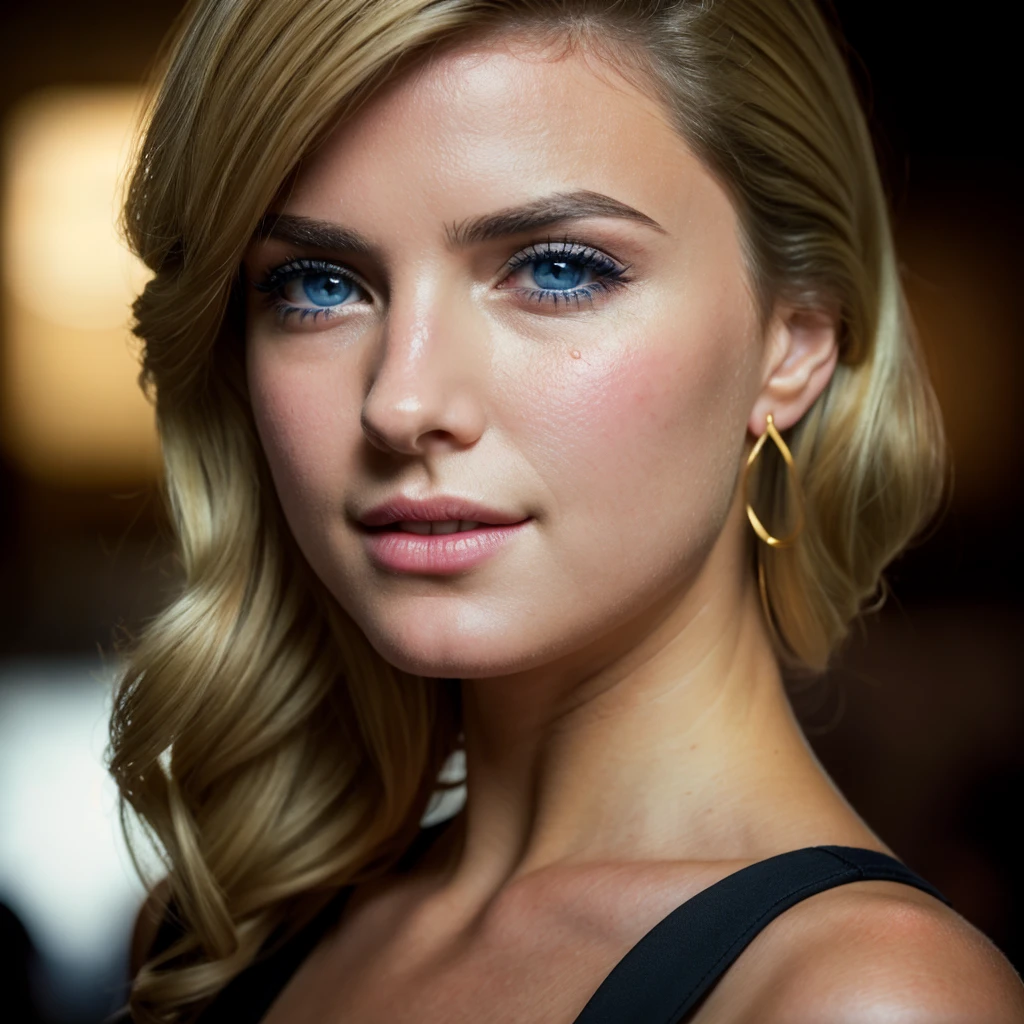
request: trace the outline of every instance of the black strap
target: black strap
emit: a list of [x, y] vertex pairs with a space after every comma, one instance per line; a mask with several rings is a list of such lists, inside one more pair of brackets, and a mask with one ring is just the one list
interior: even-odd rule
[[[330, 929], [339, 919], [353, 888], [344, 886], [311, 922], [284, 944], [269, 949], [260, 954], [251, 965], [233, 979], [196, 1018], [196, 1024], [253, 1024], [261, 1020], [298, 969]], [[422, 828], [396, 866], [399, 870], [413, 863], [436, 841], [451, 822], [447, 820]]]
[[784, 911], [808, 897], [838, 885], [864, 880], [894, 881], [914, 886], [949, 904], [939, 891], [893, 858], [875, 851], [839, 846], [822, 846], [787, 852], [756, 863], [730, 875], [686, 901], [654, 927], [620, 960], [585, 1006], [573, 1024], [678, 1024], [702, 999], [762, 929]]
[[244, 971], [233, 979], [198, 1016], [196, 1024], [254, 1024], [262, 1018], [298, 969], [337, 920], [352, 889], [346, 888], [341, 890], [314, 919], [289, 941], [267, 956], [260, 956]]

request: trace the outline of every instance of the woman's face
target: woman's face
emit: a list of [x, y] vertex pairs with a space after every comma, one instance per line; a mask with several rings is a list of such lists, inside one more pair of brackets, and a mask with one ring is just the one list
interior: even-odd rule
[[684, 601], [715, 545], [739, 543], [739, 520], [730, 514], [751, 408], [762, 383], [762, 338], [744, 267], [736, 215], [725, 193], [668, 123], [658, 104], [591, 58], [548, 60], [504, 46], [476, 46], [448, 52], [394, 82], [307, 160], [272, 232], [248, 252], [247, 365], [254, 415], [286, 517], [310, 565], [384, 658], [405, 670], [429, 676], [484, 677], [523, 670], [585, 651], [610, 634], [642, 633], [654, 607]]

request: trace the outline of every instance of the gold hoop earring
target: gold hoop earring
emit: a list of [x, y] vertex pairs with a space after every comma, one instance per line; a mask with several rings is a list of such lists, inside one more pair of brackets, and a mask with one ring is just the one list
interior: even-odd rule
[[[774, 425], [773, 415], [769, 413], [766, 419], [766, 428], [756, 442], [748, 457], [744, 471], [743, 484], [747, 516], [757, 536], [771, 548], [788, 548], [796, 541], [804, 526], [805, 518], [800, 484], [796, 472], [794, 461], [790, 450]], [[781, 538], [771, 535], [761, 522], [750, 503], [748, 483], [751, 469], [769, 437], [773, 442], [784, 460], [794, 491], [795, 499], [796, 523], [793, 530], [788, 536]]]

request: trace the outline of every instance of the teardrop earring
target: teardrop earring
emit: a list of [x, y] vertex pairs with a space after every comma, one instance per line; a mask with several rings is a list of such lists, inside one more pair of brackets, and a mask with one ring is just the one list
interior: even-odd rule
[[[773, 415], [769, 413], [766, 419], [766, 428], [756, 442], [749, 455], [744, 469], [743, 484], [747, 516], [757, 536], [771, 548], [783, 548], [791, 546], [798, 538], [804, 526], [805, 518], [802, 493], [793, 458], [790, 450], [774, 425]], [[769, 436], [779, 451], [786, 465], [788, 474], [793, 487], [796, 520], [794, 528], [786, 537], [778, 538], [769, 533], [755, 512], [749, 500], [749, 478], [751, 470]]]

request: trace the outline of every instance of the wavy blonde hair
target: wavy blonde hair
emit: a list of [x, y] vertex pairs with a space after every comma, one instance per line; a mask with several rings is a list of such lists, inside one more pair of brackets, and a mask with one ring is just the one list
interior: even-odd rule
[[[138, 1022], [188, 1020], [273, 938], [301, 925], [341, 886], [371, 877], [394, 863], [414, 837], [441, 765], [456, 745], [460, 719], [458, 681], [413, 678], [387, 665], [325, 591], [288, 533], [258, 441], [246, 392], [239, 260], [261, 220], [292, 180], [301, 159], [392, 76], [456, 39], [525, 31], [554, 59], [576, 51], [602, 59], [662, 101], [681, 135], [728, 190], [738, 211], [752, 281], [766, 317], [777, 298], [841, 311], [840, 364], [824, 393], [789, 436], [805, 494], [808, 521], [800, 542], [791, 550], [764, 552], [764, 585], [781, 660], [819, 670], [878, 587], [881, 571], [928, 519], [941, 493], [944, 445], [936, 404], [912, 337], [870, 136], [841, 53], [825, 20], [810, 0], [207, 0], [195, 0], [176, 30], [130, 183], [123, 224], [133, 247], [155, 274], [136, 303], [137, 333], [145, 342], [143, 381], [154, 397], [166, 468], [166, 489], [185, 574], [183, 593], [144, 632], [131, 651], [112, 719], [111, 765], [128, 822], [137, 814], [162, 854], [182, 936], [136, 974], [130, 1004]], [[781, 462], [765, 458], [756, 483], [756, 505], [773, 523], [790, 518], [792, 497]]]

